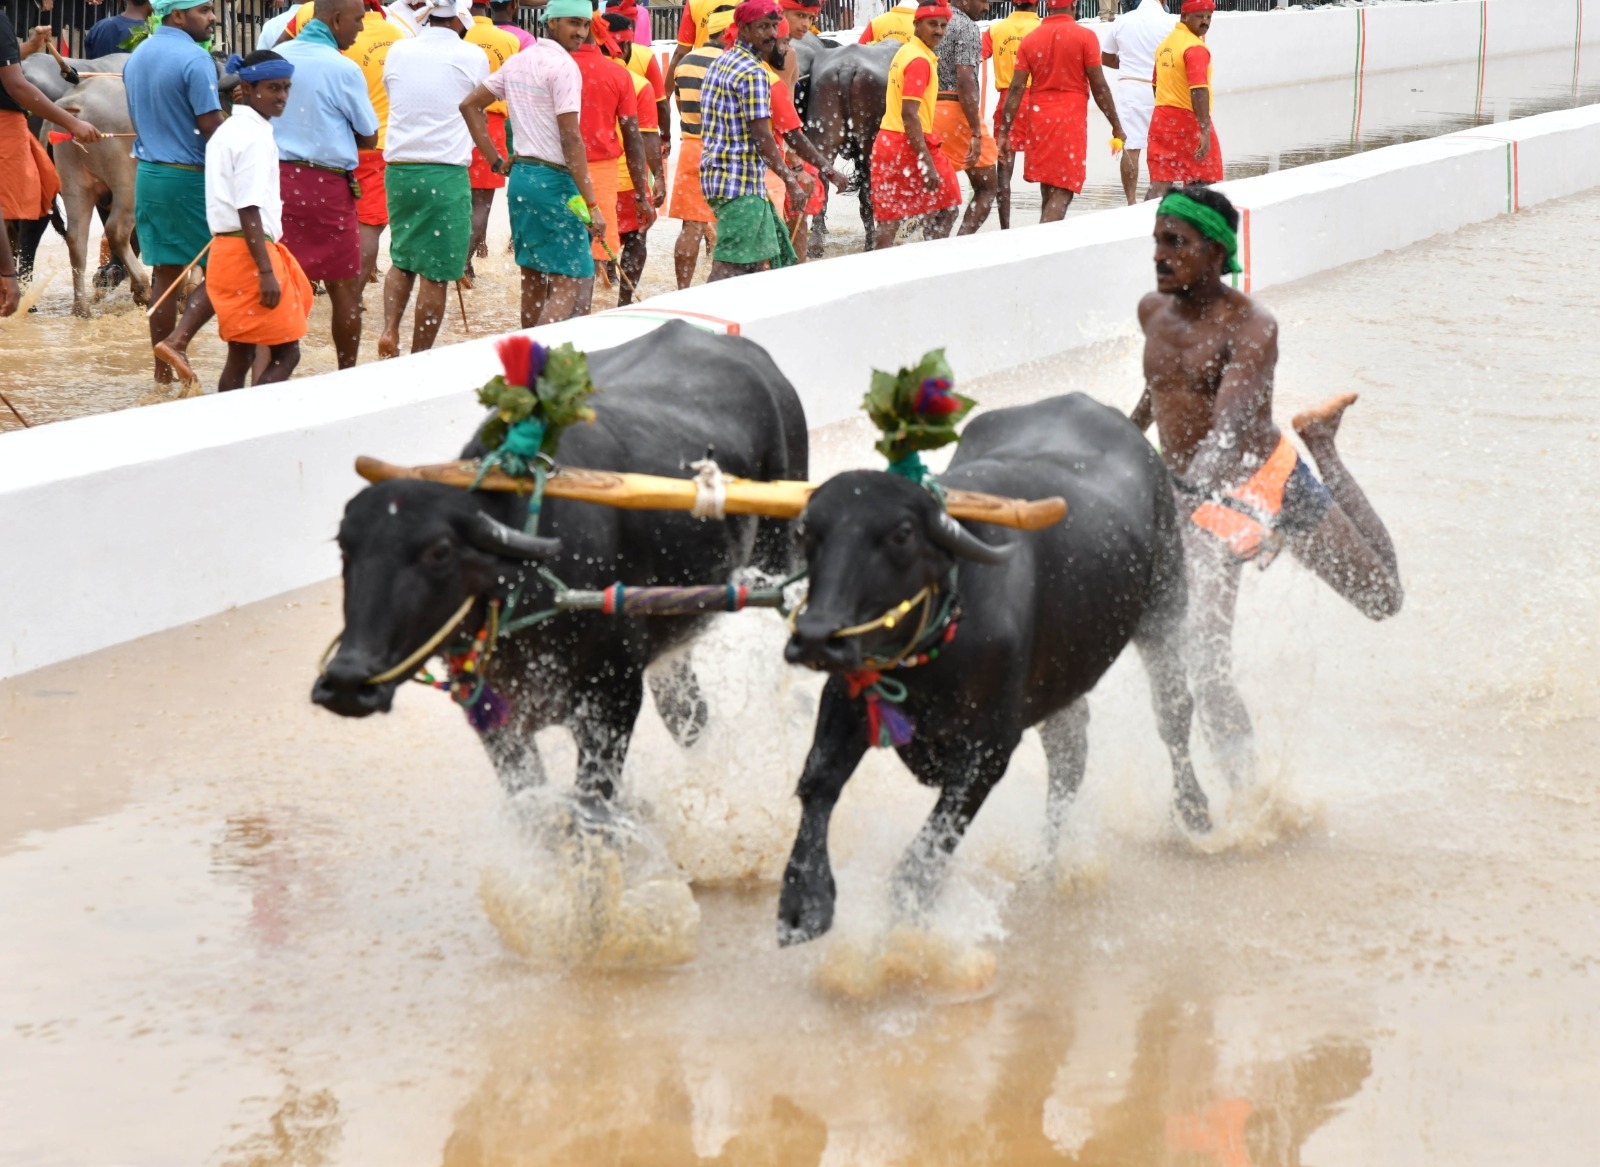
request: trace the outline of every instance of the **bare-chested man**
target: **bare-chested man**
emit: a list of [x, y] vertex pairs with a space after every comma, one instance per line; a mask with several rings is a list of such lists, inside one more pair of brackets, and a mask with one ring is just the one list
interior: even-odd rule
[[1277, 322], [1263, 306], [1228, 285], [1226, 275], [1237, 271], [1237, 212], [1225, 196], [1207, 187], [1193, 186], [1167, 195], [1158, 208], [1154, 233], [1157, 291], [1142, 298], [1138, 314], [1145, 337], [1145, 392], [1130, 417], [1141, 430], [1156, 422], [1163, 458], [1177, 481], [1191, 596], [1189, 654], [1198, 711], [1208, 741], [1235, 787], [1254, 776], [1254, 747], [1249, 715], [1232, 679], [1231, 637], [1242, 565], [1253, 560], [1263, 569], [1284, 546], [1362, 613], [1375, 621], [1398, 613], [1404, 599], [1389, 533], [1340, 458], [1334, 443], [1342, 416], [1358, 395], [1343, 394], [1293, 418], [1293, 426], [1315, 460], [1320, 483], [1273, 421], [1272, 400], [1278, 340]]

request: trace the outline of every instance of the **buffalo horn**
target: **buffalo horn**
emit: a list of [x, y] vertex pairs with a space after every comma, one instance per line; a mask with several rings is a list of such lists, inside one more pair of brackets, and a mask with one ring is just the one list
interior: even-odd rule
[[467, 541], [480, 550], [507, 558], [527, 560], [542, 560], [560, 552], [561, 540], [530, 535], [516, 529], [481, 511], [475, 514], [466, 532]]
[[937, 545], [954, 555], [988, 565], [994, 565], [1007, 561], [1015, 551], [1015, 544], [990, 545], [979, 539], [946, 513], [941, 512], [930, 533], [931, 540]]

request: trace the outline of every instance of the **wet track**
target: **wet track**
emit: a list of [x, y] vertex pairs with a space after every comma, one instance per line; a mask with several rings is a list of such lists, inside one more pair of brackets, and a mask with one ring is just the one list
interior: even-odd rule
[[[583, 892], [614, 911], [613, 968], [566, 968], [513, 950], [587, 924], [545, 909], [581, 864], [539, 874], [467, 726], [439, 695], [412, 688], [389, 718], [340, 722], [306, 702], [316, 656], [338, 623], [336, 588], [324, 585], [0, 684], [0, 1161], [9, 1164], [691, 1164], [1461, 1165], [1591, 1163], [1600, 1071], [1600, 683], [1600, 508], [1590, 484], [1600, 441], [1595, 219], [1600, 193], [1539, 207], [1265, 295], [1283, 324], [1279, 416], [1347, 387], [1362, 391], [1340, 445], [1395, 536], [1409, 598], [1397, 620], [1369, 625], [1291, 561], [1246, 576], [1237, 666], [1263, 748], [1261, 789], [1230, 804], [1202, 750], [1199, 769], [1224, 822], [1210, 854], [1192, 848], [1168, 825], [1167, 769], [1136, 663], [1121, 661], [1093, 698], [1089, 771], [1066, 861], [1052, 870], [1041, 856], [1042, 758], [1031, 735], [970, 837], [932, 932], [882, 936], [882, 875], [931, 801], [893, 761], [874, 756], [845, 795], [834, 825], [843, 914], [834, 936], [797, 951], [774, 947], [774, 883], [797, 814], [790, 793], [807, 742], [817, 683], [779, 663], [780, 628], [769, 615], [731, 616], [693, 650], [713, 708], [706, 738], [685, 753], [647, 709], [626, 779], [667, 852], [695, 878], [698, 916], [667, 877]], [[1076, 388], [1125, 408], [1138, 393], [1138, 346], [1130, 337], [964, 386], [990, 406]], [[866, 426], [852, 423], [818, 434], [822, 470], [873, 463]], [[694, 946], [691, 963], [658, 968], [664, 933]], [[554, 774], [571, 774], [570, 747], [546, 734]]]
[[[1221, 94], [1216, 116], [1229, 178], [1240, 178], [1493, 122], [1600, 100], [1600, 87], [1576, 73], [1571, 52], [1490, 58], [1480, 73], [1477, 61], [1367, 77], [1358, 85], [1350, 81]], [[52, 231], [42, 249], [35, 284], [24, 292], [24, 306], [39, 310], [0, 322], [0, 388], [33, 424], [164, 400], [175, 390], [155, 388], [145, 323], [125, 284], [94, 305], [89, 321], [72, 317], [71, 276], [64, 245]], [[490, 229], [490, 256], [477, 261], [478, 285], [459, 300], [452, 294], [438, 344], [498, 333], [518, 327], [518, 272], [507, 251], [509, 232], [503, 195], [497, 197]], [[1070, 211], [1075, 215], [1124, 203], [1116, 163], [1108, 152], [1109, 126], [1095, 109], [1090, 111], [1088, 183]], [[650, 233], [650, 258], [640, 287], [643, 298], [674, 289], [671, 247], [678, 234], [676, 221], [663, 219]], [[834, 194], [829, 203], [829, 255], [861, 250], [863, 239], [856, 197]], [[326, 300], [317, 298], [298, 374], [329, 371], [335, 367]], [[214, 388], [226, 349], [209, 325], [190, 348], [194, 365], [208, 391]], [[362, 361], [374, 360], [381, 323], [381, 290], [367, 289]], [[1014, 180], [1014, 223], [1021, 226], [1038, 222], [1038, 188], [1024, 184], [1020, 167]], [[596, 292], [596, 311], [616, 304], [616, 291], [602, 288]], [[0, 408], [0, 430], [19, 426], [9, 412]], [[708, 275], [709, 260], [702, 256], [697, 281]], [[403, 348], [409, 347], [409, 315], [402, 331]], [[992, 214], [984, 230], [998, 230], [998, 217]]]

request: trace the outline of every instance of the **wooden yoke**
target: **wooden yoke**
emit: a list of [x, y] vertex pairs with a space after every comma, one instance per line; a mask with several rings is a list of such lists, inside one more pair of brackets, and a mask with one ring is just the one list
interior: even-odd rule
[[[545, 496], [603, 504], [623, 509], [692, 510], [698, 495], [695, 480], [562, 467], [548, 475]], [[1068, 509], [1063, 497], [1023, 500], [955, 489], [945, 489], [947, 510], [956, 518], [1027, 530], [1038, 530], [1062, 521]], [[798, 517], [818, 484], [795, 481], [764, 482], [727, 478], [724, 508], [725, 513], [785, 518]], [[472, 485], [480, 467], [472, 460], [405, 468], [361, 455], [355, 462], [356, 472], [372, 483], [399, 478], [421, 479], [464, 488]], [[493, 468], [478, 485], [481, 489], [531, 494], [532, 480], [515, 478]]]

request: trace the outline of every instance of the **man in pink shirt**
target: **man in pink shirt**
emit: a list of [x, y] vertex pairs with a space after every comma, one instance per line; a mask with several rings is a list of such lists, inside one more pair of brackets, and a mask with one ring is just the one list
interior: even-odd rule
[[500, 0], [490, 4], [491, 19], [497, 28], [511, 34], [517, 38], [521, 49], [527, 49], [537, 38], [531, 33], [514, 23], [515, 11], [518, 5], [518, 0]]
[[[546, 36], [514, 55], [461, 103], [460, 110], [479, 150], [495, 172], [508, 175], [507, 199], [516, 261], [522, 269], [521, 326], [526, 327], [563, 320], [581, 312], [590, 299], [594, 269], [588, 238], [604, 234], [605, 217], [615, 209], [600, 207], [591, 181], [578, 117], [582, 106], [582, 76], [571, 55], [588, 37], [592, 10], [589, 0], [551, 0], [546, 8]], [[485, 110], [493, 101], [506, 101], [515, 156], [502, 158], [489, 135]], [[582, 216], [569, 203], [580, 193], [588, 215]]]

